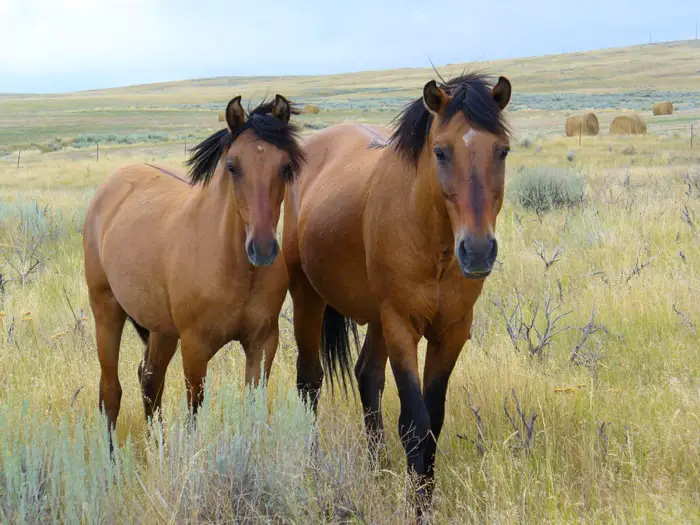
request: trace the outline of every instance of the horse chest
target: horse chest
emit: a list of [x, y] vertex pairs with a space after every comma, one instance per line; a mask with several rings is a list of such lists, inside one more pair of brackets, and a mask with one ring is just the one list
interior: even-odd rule
[[208, 279], [191, 279], [177, 302], [176, 321], [181, 330], [186, 327], [208, 335], [217, 339], [230, 340], [235, 338], [243, 321], [246, 308], [252, 292], [251, 280], [238, 278], [223, 278], [209, 274]]

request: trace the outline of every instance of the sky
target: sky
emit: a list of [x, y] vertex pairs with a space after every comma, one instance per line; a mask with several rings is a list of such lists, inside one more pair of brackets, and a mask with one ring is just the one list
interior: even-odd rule
[[144, 83], [219, 76], [307, 74], [323, 74], [402, 67], [423, 67], [453, 63], [571, 52], [648, 43], [650, 34], [654, 42], [694, 38], [700, 13], [700, 0], [627, 0], [589, 0], [585, 2], [490, 0], [389, 1], [375, 0], [255, 0], [244, 2], [233, 0], [0, 0], [0, 93], [48, 93], [112, 87]]

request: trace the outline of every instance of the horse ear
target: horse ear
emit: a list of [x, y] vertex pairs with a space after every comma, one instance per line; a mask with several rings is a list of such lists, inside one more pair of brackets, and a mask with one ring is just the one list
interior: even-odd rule
[[291, 106], [288, 100], [284, 97], [282, 95], [276, 94], [275, 99], [271, 111], [272, 115], [285, 123], [289, 122], [291, 114]]
[[450, 101], [450, 97], [438, 86], [435, 80], [432, 80], [425, 84], [423, 91], [423, 100], [424, 104], [429, 111], [435, 114], [441, 113]]
[[233, 132], [235, 131], [244, 125], [246, 119], [245, 112], [241, 104], [241, 96], [237, 96], [228, 103], [226, 108], [225, 115], [229, 130]]
[[491, 93], [493, 98], [496, 102], [502, 111], [508, 104], [510, 100], [511, 96], [511, 83], [507, 78], [503, 76], [499, 76], [497, 84], [492, 88]]

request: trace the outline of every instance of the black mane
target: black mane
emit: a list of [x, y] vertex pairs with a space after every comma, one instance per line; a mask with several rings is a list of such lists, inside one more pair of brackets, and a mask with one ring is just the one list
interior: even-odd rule
[[[220, 158], [244, 131], [250, 130], [261, 140], [279, 148], [288, 153], [295, 174], [304, 160], [304, 154], [298, 140], [298, 130], [296, 126], [274, 117], [271, 113], [274, 102], [264, 101], [249, 113], [244, 125], [239, 128], [232, 133], [227, 127], [216, 132], [191, 149], [190, 155], [186, 163], [189, 168], [190, 181], [192, 185], [201, 184], [205, 186], [209, 183], [214, 174]], [[298, 114], [297, 110], [292, 107], [292, 114]]]
[[[476, 73], [468, 73], [437, 85], [450, 96], [451, 100], [441, 118], [443, 122], [449, 121], [458, 111], [462, 111], [463, 115], [471, 125], [477, 129], [498, 135], [509, 135], [510, 131], [500, 108], [491, 95], [491, 89], [487, 82], [487, 76]], [[432, 114], [426, 109], [422, 97], [410, 103], [397, 117], [390, 140], [396, 153], [412, 164], [416, 165], [429, 133], [433, 118]]]

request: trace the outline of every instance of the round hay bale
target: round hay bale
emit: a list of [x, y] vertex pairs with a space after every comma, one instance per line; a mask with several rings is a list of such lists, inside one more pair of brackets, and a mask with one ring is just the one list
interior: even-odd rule
[[621, 134], [647, 134], [647, 127], [645, 121], [638, 114], [631, 114], [629, 115], [620, 115], [614, 118], [610, 125], [610, 135]]
[[220, 111], [218, 114], [218, 121], [220, 122], [224, 122], [225, 120], [225, 113], [224, 111]]
[[673, 104], [669, 101], [665, 102], [659, 102], [653, 104], [653, 115], [669, 115], [673, 114], [674, 109]]
[[301, 113], [306, 114], [316, 114], [320, 113], [320, 107], [316, 105], [312, 104], [306, 104], [302, 109]]
[[573, 115], [568, 117], [566, 121], [565, 128], [566, 136], [578, 136], [579, 134], [583, 135], [594, 136], [599, 133], [599, 123], [598, 119], [594, 113], [590, 112], [580, 115]]

